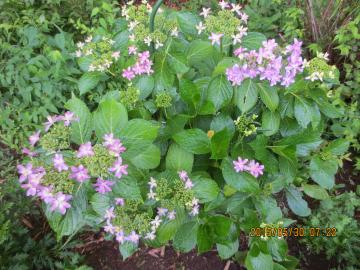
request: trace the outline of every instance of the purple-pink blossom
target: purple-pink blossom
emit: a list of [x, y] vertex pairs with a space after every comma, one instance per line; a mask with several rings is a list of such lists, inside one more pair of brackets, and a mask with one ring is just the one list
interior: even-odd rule
[[180, 179], [185, 182], [185, 181], [189, 179], [188, 175], [186, 171], [182, 170], [183, 171], [179, 171], [178, 174]]
[[52, 189], [51, 187], [41, 186], [39, 190], [37, 195], [47, 204], [49, 204], [53, 202], [54, 196], [51, 191], [52, 191]]
[[[152, 73], [153, 73], [152, 66], [153, 62], [149, 59], [150, 55], [149, 51], [145, 51], [141, 53], [138, 53], [137, 58], [138, 56], [136, 63], [132, 66], [128, 67], [128, 68], [123, 70], [122, 75], [125, 78], [130, 81], [137, 75], [147, 74], [148, 75]], [[131, 48], [131, 52], [132, 52], [136, 53], [136, 49], [134, 52], [134, 48]], [[130, 53], [130, 47], [129, 49], [129, 55]]]
[[33, 173], [33, 167], [31, 163], [27, 163], [25, 166], [20, 164], [17, 167], [19, 175], [20, 173], [19, 182], [22, 183], [24, 182], [29, 178], [27, 177]]
[[38, 131], [34, 133], [30, 136], [29, 137], [29, 142], [31, 146], [33, 146], [39, 141], [40, 137], [40, 131]]
[[105, 211], [105, 213], [104, 218], [109, 221], [114, 218], [115, 218], [114, 209], [114, 207], [111, 207]]
[[251, 160], [248, 165], [248, 169], [249, 173], [253, 175], [253, 176], [257, 178], [259, 175], [263, 175], [264, 165], [262, 165], [257, 162], [253, 160]]
[[237, 161], [233, 161], [234, 168], [236, 172], [239, 172], [246, 171], [248, 167], [247, 168], [248, 159], [241, 159], [239, 156]]
[[66, 111], [62, 117], [61, 115], [61, 119], [65, 122], [64, 123], [65, 126], [69, 126], [70, 125], [72, 121], [79, 121], [79, 117], [78, 119], [73, 112], [67, 111], [67, 113]]
[[79, 182], [82, 183], [89, 179], [90, 179], [90, 177], [87, 170], [83, 165], [79, 165], [78, 167], [73, 166], [72, 168], [71, 166], [72, 174], [71, 173], [70, 178], [74, 179]]
[[63, 215], [65, 214], [67, 209], [71, 207], [71, 206], [69, 203], [72, 197], [71, 195], [63, 194], [62, 192], [58, 192], [58, 193], [54, 195], [53, 199], [50, 204], [51, 204], [50, 211], [55, 211], [55, 210], [59, 212]]
[[140, 236], [134, 231], [132, 231], [129, 235], [125, 237], [125, 240], [128, 241], [132, 242], [136, 244], [137, 244], [140, 238]]
[[94, 151], [93, 153], [91, 142], [87, 142], [81, 145], [80, 146], [77, 152], [76, 156], [79, 158], [85, 157], [92, 156], [94, 155]]
[[124, 175], [127, 175], [128, 173], [127, 171], [128, 165], [124, 164], [122, 164], [123, 161], [121, 157], [118, 157], [116, 161], [114, 162], [113, 167], [109, 168], [109, 171], [114, 173], [117, 178], [121, 178], [123, 174]]
[[111, 192], [111, 187], [114, 183], [114, 182], [107, 180], [101, 179], [103, 178], [98, 178], [96, 183], [94, 185], [96, 191], [101, 194], [104, 194], [108, 192]]
[[125, 235], [123, 230], [120, 230], [120, 231], [116, 233], [116, 241], [117, 241], [121, 244], [123, 244], [125, 241]]
[[60, 154], [55, 154], [53, 160], [53, 164], [55, 169], [59, 172], [68, 170], [69, 168], [65, 163], [65, 162], [62, 155]]
[[210, 37], [208, 38], [211, 40], [211, 44], [213, 45], [216, 44], [220, 46], [221, 38], [222, 36], [223, 38], [223, 34], [219, 33], [211, 33]]
[[60, 116], [54, 115], [56, 116], [49, 116], [51, 115], [47, 116], [47, 119], [48, 121], [44, 123], [45, 127], [45, 131], [48, 131], [52, 125], [53, 125], [60, 120], [62, 119], [58, 117]]
[[117, 205], [124, 206], [125, 204], [125, 200], [122, 198], [115, 198], [115, 204]]
[[37, 153], [33, 151], [32, 151], [29, 149], [25, 147], [23, 149], [22, 147], [22, 152], [25, 156], [26, 155], [30, 157], [34, 157], [37, 156]]

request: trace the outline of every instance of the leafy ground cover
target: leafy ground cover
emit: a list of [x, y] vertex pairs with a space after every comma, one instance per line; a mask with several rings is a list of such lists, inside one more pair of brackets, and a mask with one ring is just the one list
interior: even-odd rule
[[[80, 264], [86, 263], [95, 268], [156, 268], [215, 269], [284, 269], [357, 268], [359, 264], [356, 254], [359, 203], [358, 152], [359, 146], [358, 74], [359, 6], [349, 0], [349, 7], [337, 2], [308, 1], [303, 4], [294, 3], [289, 7], [281, 1], [253, 1], [249, 3], [207, 2], [167, 3], [170, 9], [157, 3], [114, 3], [98, 0], [89, 4], [79, 1], [75, 10], [64, 1], [30, 3], [9, 1], [2, 2], [1, 47], [1, 132], [3, 164], [1, 198], [2, 202], [1, 261], [5, 268], [48, 269], [87, 268]], [[317, 226], [336, 228], [335, 236], [292, 237], [286, 234], [292, 229]], [[276, 233], [271, 236], [265, 235], [266, 229]], [[7, 218], [17, 208], [16, 215]], [[285, 233], [278, 236], [279, 228]]]

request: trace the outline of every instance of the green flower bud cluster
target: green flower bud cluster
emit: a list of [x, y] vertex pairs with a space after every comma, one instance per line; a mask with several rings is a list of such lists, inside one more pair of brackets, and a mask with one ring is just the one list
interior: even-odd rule
[[164, 91], [156, 95], [156, 97], [155, 101], [156, 107], [161, 108], [167, 108], [171, 106], [172, 104], [172, 97], [166, 92]]
[[140, 94], [140, 90], [134, 86], [132, 85], [130, 85], [127, 89], [126, 91], [120, 91], [120, 99], [121, 103], [127, 107], [127, 109], [131, 110], [135, 108], [136, 104], [139, 100]]
[[42, 148], [46, 150], [51, 152], [55, 152], [64, 149], [68, 149], [70, 146], [70, 128], [66, 126], [65, 127], [63, 123], [59, 123], [54, 125], [50, 131], [43, 136], [40, 140], [40, 144]]
[[131, 231], [135, 231], [141, 234], [145, 234], [147, 232], [151, 230], [151, 225], [150, 223], [152, 219], [152, 211], [148, 212], [144, 211], [141, 207], [144, 203], [140, 200], [126, 200], [124, 206], [116, 206], [115, 211], [115, 217], [112, 222], [113, 225], [118, 227], [123, 230], [128, 235]]
[[104, 71], [108, 70], [113, 63], [113, 61], [118, 59], [120, 56], [120, 51], [113, 51], [112, 45], [115, 43], [112, 39], [105, 37], [100, 38], [102, 39], [94, 40], [91, 36], [86, 39], [84, 43], [80, 41], [77, 45], [78, 49], [76, 52], [76, 56], [79, 57], [85, 56], [86, 57], [90, 57], [92, 60], [89, 66], [88, 71]]
[[188, 210], [192, 210], [191, 203], [194, 198], [194, 192], [190, 189], [185, 189], [184, 183], [179, 179], [175, 179], [174, 181], [170, 181], [164, 178], [160, 178], [157, 182], [156, 192], [157, 196], [156, 196], [161, 205], [161, 207], [169, 209], [170, 212], [178, 207], [184, 207]]
[[322, 81], [324, 79], [334, 79], [335, 77], [335, 73], [336, 67], [328, 64], [326, 60], [327, 59], [325, 59], [321, 57], [315, 57], [305, 64], [306, 69], [310, 75], [305, 78], [313, 81], [318, 80]]
[[112, 166], [116, 159], [116, 157], [112, 156], [107, 149], [103, 146], [99, 144], [96, 144], [93, 148], [94, 155], [81, 158], [80, 159], [78, 163], [78, 165], [83, 164], [87, 169], [89, 173], [92, 177], [107, 177], [110, 175], [108, 171], [108, 168], [112, 167]]
[[228, 37], [230, 37], [238, 32], [238, 28], [241, 24], [241, 20], [238, 18], [236, 16], [231, 10], [222, 10], [217, 13], [217, 15], [209, 15], [205, 20], [205, 24], [206, 28], [209, 33], [221, 33]]
[[254, 123], [258, 116], [255, 114], [251, 115], [253, 116], [249, 116], [243, 115], [239, 116], [234, 122], [236, 127], [240, 134], [240, 136], [241, 138], [249, 136], [257, 132], [257, 128]]

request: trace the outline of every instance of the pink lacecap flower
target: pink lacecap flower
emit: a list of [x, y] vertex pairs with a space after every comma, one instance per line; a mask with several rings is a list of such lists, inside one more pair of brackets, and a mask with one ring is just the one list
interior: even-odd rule
[[88, 143], [85, 143], [81, 145], [80, 146], [76, 155], [78, 158], [92, 156], [94, 155], [94, 151], [93, 153], [91, 142], [86, 142]]
[[66, 165], [62, 155], [60, 154], [55, 154], [53, 160], [53, 164], [55, 168], [58, 172], [65, 171], [69, 169], [70, 168]]
[[199, 214], [199, 205], [195, 205], [192, 209], [190, 213], [193, 217], [194, 216], [198, 214]]
[[67, 209], [71, 207], [71, 206], [69, 203], [72, 197], [71, 195], [63, 194], [62, 192], [58, 192], [58, 193], [54, 195], [53, 199], [50, 204], [51, 204], [50, 211], [54, 211], [56, 210], [62, 214], [63, 215], [65, 214]]
[[103, 145], [107, 147], [113, 144], [115, 140], [114, 137], [113, 133], [109, 133], [111, 134], [105, 134], [103, 137], [104, 140]]
[[129, 68], [123, 70], [122, 76], [128, 80], [130, 80], [128, 81], [132, 80], [135, 76], [134, 72], [133, 72], [131, 67], [127, 67]]
[[38, 131], [36, 132], [30, 136], [29, 137], [29, 142], [31, 146], [33, 146], [39, 141], [40, 137], [40, 131]]
[[223, 34], [219, 33], [221, 34], [215, 33], [211, 33], [210, 37], [208, 38], [211, 40], [211, 44], [213, 45], [215, 44], [220, 45], [221, 39], [222, 36], [223, 38]]
[[52, 125], [61, 120], [62, 118], [56, 115], [54, 116], [49, 116], [51, 115], [47, 116], [47, 119], [48, 121], [44, 123], [45, 127], [45, 131], [48, 131]]
[[114, 207], [110, 207], [110, 208], [106, 210], [104, 218], [108, 220], [108, 221], [112, 219], [113, 218], [115, 218], [114, 209]]
[[176, 217], [176, 212], [175, 211], [171, 211], [168, 213], [168, 217], [170, 220], [174, 220]]
[[19, 175], [20, 173], [19, 182], [21, 183], [25, 182], [32, 173], [33, 175], [33, 167], [31, 163], [27, 163], [25, 166], [20, 164], [17, 167]]
[[50, 187], [42, 186], [38, 192], [38, 196], [47, 204], [49, 204], [53, 202], [54, 196], [51, 191], [52, 191], [52, 188]]
[[125, 164], [124, 166], [122, 163], [122, 158], [120, 157], [119, 156], [115, 162], [114, 161], [113, 167], [109, 168], [110, 173], [111, 172], [114, 172], [116, 177], [119, 178], [123, 177], [121, 176], [123, 175], [127, 175], [128, 173], [127, 171], [128, 165]]
[[90, 177], [87, 170], [83, 165], [79, 165], [78, 167], [73, 166], [72, 168], [71, 166], [72, 174], [71, 173], [70, 178], [74, 179], [79, 182], [81, 183], [86, 181], [86, 180], [90, 179]]
[[115, 226], [114, 226], [110, 223], [106, 223], [108, 224], [104, 226], [104, 231], [110, 233], [110, 234], [114, 234], [115, 232]]
[[241, 159], [239, 156], [237, 161], [233, 161], [234, 168], [236, 172], [239, 172], [246, 171], [248, 167], [247, 168], [248, 159]]
[[22, 149], [22, 153], [30, 157], [34, 157], [37, 156], [37, 153], [33, 151], [32, 151], [29, 149], [25, 147]]
[[166, 208], [159, 208], [161, 207], [157, 208], [158, 212], [158, 214], [161, 218], [161, 216], [165, 216], [168, 211], [168, 209]]
[[135, 46], [130, 46], [128, 49], [128, 51], [129, 55], [136, 54], [137, 51], [137, 47]]
[[112, 190], [111, 187], [114, 183], [114, 182], [107, 180], [101, 179], [103, 178], [98, 178], [96, 183], [94, 185], [96, 191], [101, 194], [104, 194], [111, 191]]
[[117, 205], [124, 206], [125, 202], [126, 201], [122, 198], [115, 198], [115, 204]]
[[120, 230], [120, 231], [116, 233], [116, 241], [117, 241], [121, 244], [123, 244], [125, 241], [125, 235], [123, 230]]
[[132, 231], [126, 238], [125, 236], [125, 240], [128, 241], [132, 242], [136, 244], [137, 244], [140, 238], [140, 236], [134, 231]]
[[183, 170], [181, 171], [179, 171], [178, 174], [180, 179], [185, 182], [189, 178], [187, 172]]
[[189, 178], [187, 181], [186, 179], [185, 185], [185, 189], [191, 189], [193, 186], [193, 184], [191, 180]]
[[249, 173], [253, 175], [253, 176], [257, 178], [259, 175], [263, 175], [264, 166], [253, 160], [251, 161], [250, 161], [248, 165], [248, 169]]
[[67, 126], [69, 126], [70, 125], [72, 121], [79, 121], [79, 118], [75, 116], [76, 115], [72, 112], [68, 111], [67, 112], [66, 111], [62, 117], [63, 122], [64, 120], [64, 125]]

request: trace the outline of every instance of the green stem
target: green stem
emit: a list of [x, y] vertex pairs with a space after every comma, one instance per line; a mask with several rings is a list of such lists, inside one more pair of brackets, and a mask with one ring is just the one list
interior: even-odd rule
[[[165, 0], [158, 0], [153, 7], [152, 10], [150, 17], [150, 33], [153, 33], [155, 29], [155, 17], [157, 12], [159, 8], [163, 2]], [[151, 45], [151, 50], [153, 53], [154, 49], [154, 43], [152, 40]]]

